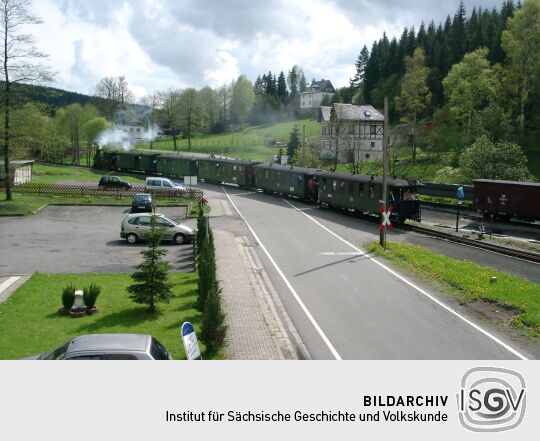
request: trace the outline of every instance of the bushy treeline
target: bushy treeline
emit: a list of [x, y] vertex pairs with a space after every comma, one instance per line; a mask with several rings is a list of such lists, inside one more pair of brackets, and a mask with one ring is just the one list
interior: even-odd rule
[[[389, 98], [389, 112], [390, 124], [408, 124], [409, 141], [412, 145], [412, 162], [415, 163], [419, 136], [418, 123], [433, 122], [428, 135], [423, 137], [421, 146], [433, 150], [455, 151], [452, 167], [462, 166], [461, 153], [482, 138], [478, 145], [514, 143], [530, 150], [536, 143], [540, 118], [540, 0], [526, 0], [523, 4], [505, 0], [499, 9], [473, 8], [468, 16], [462, 1], [453, 17], [448, 16], [443, 23], [436, 24], [432, 21], [426, 26], [423, 22], [418, 30], [405, 28], [399, 38], [389, 39], [386, 34], [368, 49], [365, 45], [361, 50], [356, 62], [356, 73], [348, 86], [337, 91], [333, 102], [367, 103], [382, 109], [385, 95]], [[529, 174], [520, 171], [514, 179], [523, 179]], [[524, 155], [524, 164], [516, 169], [525, 170], [527, 161]]]
[[[62, 162], [65, 157], [73, 164], [89, 164], [93, 153], [92, 149], [95, 141], [99, 134], [109, 126], [107, 119], [103, 117], [97, 107], [91, 104], [82, 105], [77, 102], [64, 107], [56, 108], [43, 104], [34, 102], [26, 102], [14, 107], [11, 112], [10, 134], [12, 158], [32, 158], [49, 160], [55, 162]], [[3, 136], [4, 127], [0, 127], [0, 136]]]
[[356, 62], [356, 74], [351, 81], [349, 95], [359, 101], [362, 100], [378, 108], [382, 107], [385, 94], [389, 98], [393, 118], [397, 116], [391, 98], [399, 95], [401, 79], [405, 73], [405, 57], [413, 55], [416, 48], [422, 48], [425, 54], [425, 63], [429, 70], [427, 84], [431, 94], [431, 105], [429, 110], [433, 111], [446, 103], [442, 82], [453, 65], [461, 61], [466, 53], [482, 47], [487, 47], [489, 63], [502, 63], [507, 57], [501, 45], [501, 37], [508, 18], [512, 16], [518, 6], [511, 0], [504, 2], [500, 9], [474, 8], [468, 18], [462, 2], [452, 18], [449, 14], [444, 23], [431, 22], [426, 26], [423, 22], [417, 32], [414, 27], [404, 29], [400, 37], [389, 39], [385, 32], [381, 39], [374, 42], [371, 48], [363, 47]]

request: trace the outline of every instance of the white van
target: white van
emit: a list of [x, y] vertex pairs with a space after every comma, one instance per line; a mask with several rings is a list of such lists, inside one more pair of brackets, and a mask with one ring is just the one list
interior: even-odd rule
[[159, 177], [147, 177], [145, 183], [145, 187], [148, 189], [168, 189], [181, 190], [185, 190], [185, 187], [180, 184], [174, 182], [167, 178]]

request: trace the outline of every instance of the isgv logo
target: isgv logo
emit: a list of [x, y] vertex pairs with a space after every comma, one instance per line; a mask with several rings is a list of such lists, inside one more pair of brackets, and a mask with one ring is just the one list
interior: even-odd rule
[[526, 407], [526, 388], [523, 376], [517, 372], [504, 368], [482, 367], [475, 367], [466, 372], [462, 379], [460, 392], [457, 396], [458, 404], [459, 419], [462, 425], [469, 430], [477, 432], [499, 432], [514, 429], [523, 421]]

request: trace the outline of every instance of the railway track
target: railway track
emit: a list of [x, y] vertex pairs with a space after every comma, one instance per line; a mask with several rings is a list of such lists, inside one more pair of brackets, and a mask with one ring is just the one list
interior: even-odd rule
[[[435, 211], [456, 213], [456, 205], [423, 201], [421, 201], [421, 205]], [[494, 224], [501, 226], [507, 225], [512, 226], [518, 226], [528, 228], [532, 230], [540, 230], [540, 223], [529, 222], [525, 221], [512, 219], [511, 221], [503, 222], [497, 220]], [[489, 223], [489, 220], [486, 220], [471, 207], [467, 206], [462, 206], [460, 209], [463, 217], [466, 217], [486, 223]]]
[[479, 240], [470, 239], [439, 231], [417, 225], [405, 224], [399, 227], [422, 234], [446, 240], [452, 242], [474, 247], [490, 251], [531, 262], [540, 263], [540, 254], [523, 250], [503, 246]]
[[[393, 222], [394, 227], [445, 240], [455, 243], [471, 246], [514, 258], [518, 258], [526, 261], [540, 264], [540, 253], [531, 252], [478, 240], [471, 239], [440, 231], [415, 224], [397, 224]], [[351, 216], [358, 217], [374, 223], [379, 223], [378, 217], [370, 214], [354, 212], [346, 210], [334, 209], [334, 211]]]

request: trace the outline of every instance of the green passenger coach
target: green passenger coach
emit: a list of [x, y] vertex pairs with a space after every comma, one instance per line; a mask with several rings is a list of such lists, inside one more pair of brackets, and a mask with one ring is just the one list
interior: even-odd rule
[[198, 158], [197, 162], [199, 178], [211, 183], [221, 183], [236, 184], [243, 187], [249, 187], [254, 186], [253, 167], [257, 162], [211, 157], [206, 158]]
[[197, 176], [198, 173], [197, 168], [196, 157], [189, 155], [161, 155], [157, 158], [156, 167], [156, 172], [162, 175], [177, 178], [188, 176]]
[[158, 153], [149, 153], [138, 151], [125, 151], [117, 153], [117, 169], [124, 171], [140, 171], [148, 173], [154, 173], [156, 170], [156, 166], [157, 158], [161, 155]]
[[274, 192], [299, 197], [307, 200], [314, 199], [314, 190], [309, 188], [309, 181], [313, 179], [319, 170], [310, 168], [305, 168], [288, 165], [281, 165], [272, 163], [257, 164], [253, 168], [255, 175], [255, 181], [257, 186], [267, 192]]
[[[382, 197], [382, 178], [380, 177], [329, 172], [317, 172], [319, 183], [319, 202], [334, 207], [373, 213], [379, 213]], [[387, 207], [393, 206], [394, 217], [403, 220], [408, 218], [419, 220], [420, 216], [420, 204], [416, 191], [416, 184], [412, 184], [403, 179], [388, 179]]]

